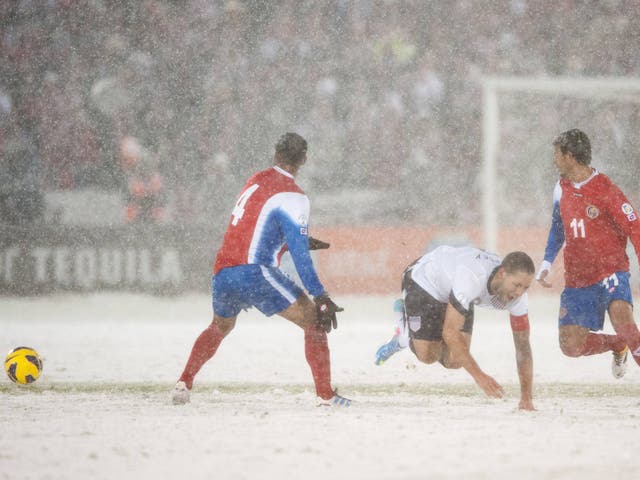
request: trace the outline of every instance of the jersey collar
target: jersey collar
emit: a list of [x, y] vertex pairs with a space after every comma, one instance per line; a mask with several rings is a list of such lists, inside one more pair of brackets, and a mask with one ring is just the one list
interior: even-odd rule
[[594, 168], [592, 168], [592, 172], [590, 176], [585, 180], [581, 182], [577, 183], [572, 182], [572, 186], [577, 189], [579, 189], [589, 182], [594, 177], [600, 173]]
[[291, 175], [291, 174], [280, 167], [276, 165], [274, 165], [273, 168], [280, 173], [292, 179], [294, 179], [293, 175]]

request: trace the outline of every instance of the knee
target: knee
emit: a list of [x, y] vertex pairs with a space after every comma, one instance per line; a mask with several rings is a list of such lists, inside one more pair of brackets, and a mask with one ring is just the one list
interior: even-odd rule
[[560, 339], [560, 346], [561, 350], [565, 356], [572, 357], [579, 357], [583, 355], [584, 349], [584, 345], [575, 341], [570, 340], [566, 339]]
[[440, 363], [446, 368], [449, 369], [459, 369], [462, 367], [462, 363], [453, 359], [447, 359], [449, 360], [442, 359]]
[[224, 337], [235, 327], [236, 319], [235, 317], [231, 318], [226, 318], [214, 316], [214, 318], [209, 328], [217, 327]]
[[315, 305], [312, 301], [308, 300], [301, 304], [302, 308], [299, 319], [295, 320], [294, 323], [298, 324], [303, 330], [314, 329], [317, 325], [317, 314]]
[[315, 324], [317, 317], [317, 312], [316, 305], [313, 301], [309, 300], [304, 303], [304, 316], [306, 321], [310, 324]]
[[440, 356], [440, 352], [435, 352], [431, 350], [416, 350], [415, 354], [419, 361], [426, 364], [432, 364], [438, 361]]

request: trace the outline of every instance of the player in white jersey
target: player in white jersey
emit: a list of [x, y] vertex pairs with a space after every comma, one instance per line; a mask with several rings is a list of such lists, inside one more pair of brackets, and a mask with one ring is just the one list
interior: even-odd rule
[[397, 313], [397, 332], [390, 341], [379, 348], [376, 354], [376, 364], [381, 365], [392, 355], [408, 345], [419, 360], [428, 364], [438, 361], [446, 368], [464, 368], [488, 396], [498, 398], [504, 395], [503, 389], [497, 381], [482, 370], [470, 353], [475, 306], [509, 311], [516, 353], [517, 367], [521, 388], [520, 409], [533, 410], [532, 391], [533, 363], [529, 339], [528, 298], [526, 292], [534, 279], [535, 267], [530, 257], [525, 252], [512, 252], [502, 260], [498, 256], [473, 247], [439, 246], [407, 267], [402, 277], [402, 299], [395, 302], [394, 309]]

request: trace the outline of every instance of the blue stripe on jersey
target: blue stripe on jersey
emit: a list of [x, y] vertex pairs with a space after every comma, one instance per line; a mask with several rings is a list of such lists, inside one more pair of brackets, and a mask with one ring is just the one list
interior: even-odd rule
[[560, 202], [562, 195], [562, 190], [559, 180], [554, 187], [553, 198], [553, 205], [552, 220], [545, 251], [544, 260], [552, 264], [563, 245], [565, 238], [564, 229], [560, 211]]
[[551, 225], [544, 256], [544, 260], [553, 263], [565, 240], [563, 223], [560, 212], [560, 206], [559, 202], [554, 202]]
[[264, 222], [263, 227], [259, 233], [259, 238], [249, 262], [271, 266], [275, 266], [277, 262], [276, 256], [283, 242], [283, 236], [280, 230], [280, 222], [277, 217], [282, 216], [282, 211], [278, 209], [270, 211]]
[[308, 237], [306, 231], [306, 226], [294, 221], [282, 208], [276, 208], [269, 213], [265, 221], [250, 262], [265, 265], [276, 265], [277, 261], [275, 257], [278, 253], [282, 244], [286, 243], [299, 276], [304, 286], [313, 297], [322, 294], [324, 290], [315, 270], [308, 248]]
[[287, 245], [298, 274], [306, 289], [313, 297], [324, 293], [324, 289], [317, 275], [309, 252], [307, 227], [301, 225], [282, 212], [281, 225]]

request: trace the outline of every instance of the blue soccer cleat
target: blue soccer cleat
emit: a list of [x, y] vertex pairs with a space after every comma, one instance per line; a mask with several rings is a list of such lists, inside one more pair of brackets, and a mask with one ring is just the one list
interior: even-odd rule
[[384, 344], [376, 351], [375, 360], [375, 365], [381, 365], [385, 362], [394, 354], [401, 350], [402, 348], [399, 343], [399, 333], [396, 333], [390, 340], [390, 341]]
[[347, 408], [351, 406], [352, 400], [349, 399], [340, 395], [335, 391], [333, 396], [329, 399], [325, 400], [319, 397], [318, 396], [317, 406], [327, 406], [337, 408]]

